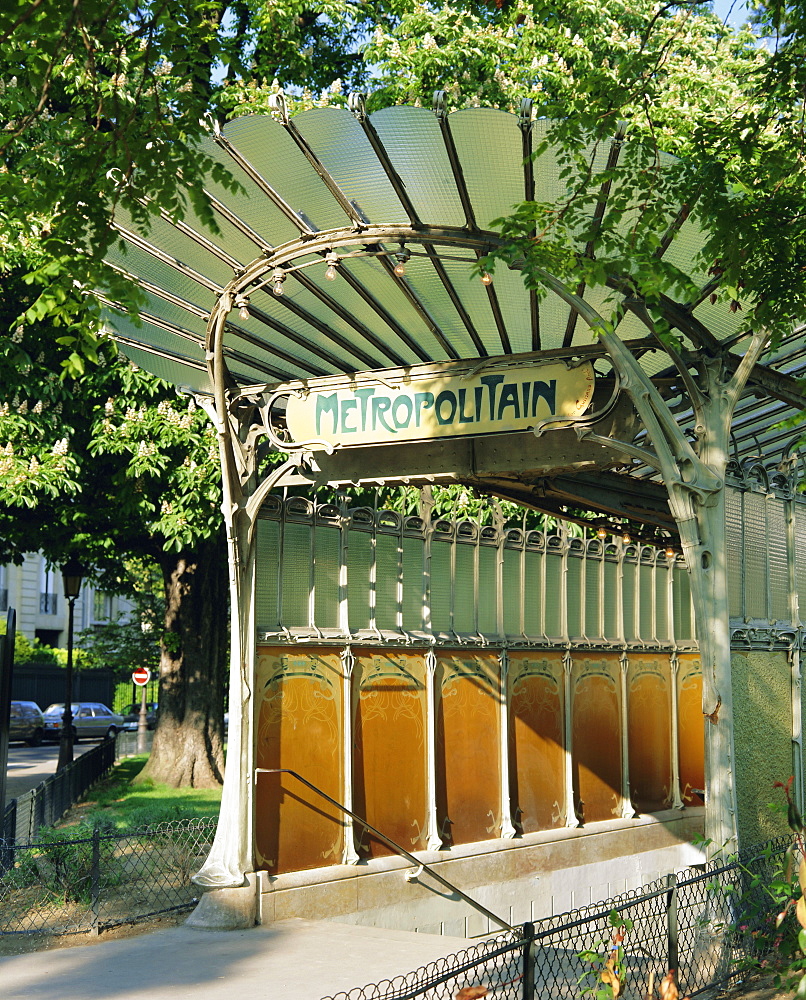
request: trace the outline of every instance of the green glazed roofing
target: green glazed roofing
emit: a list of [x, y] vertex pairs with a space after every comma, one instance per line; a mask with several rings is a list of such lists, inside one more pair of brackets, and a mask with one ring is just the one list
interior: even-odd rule
[[[223, 357], [232, 385], [274, 385], [315, 376], [453, 360], [529, 354], [548, 357], [605, 354], [573, 310], [551, 291], [539, 299], [524, 286], [520, 272], [498, 266], [491, 284], [483, 284], [472, 267], [498, 239], [490, 224], [524, 200], [559, 201], [568, 189], [551, 148], [533, 161], [529, 154], [545, 137], [547, 122], [533, 121], [527, 105], [521, 117], [493, 109], [469, 109], [448, 114], [415, 107], [390, 107], [367, 116], [358, 102], [353, 110], [326, 108], [308, 110], [291, 119], [254, 116], [234, 120], [203, 142], [203, 151], [222, 164], [238, 184], [235, 193], [209, 178], [205, 184], [219, 228], [213, 232], [189, 209], [181, 223], [158, 217], [143, 231], [120, 209], [115, 220], [122, 241], [106, 254], [108, 262], [139, 285], [147, 297], [139, 325], [110, 311], [109, 323], [124, 352], [138, 365], [173, 383], [204, 393], [212, 392], [210, 315], [222, 293], [231, 293], [235, 303], [223, 328]], [[663, 252], [703, 289], [694, 301], [672, 303], [679, 334], [692, 350], [730, 345], [740, 335], [741, 315], [710, 301], [710, 277], [691, 268], [703, 234], [682, 212], [660, 236]], [[792, 410], [794, 384], [771, 375], [766, 382], [752, 379], [748, 391], [762, 394], [739, 407], [736, 434], [747, 443], [770, 427]], [[649, 374], [663, 376], [666, 397], [679, 395], [669, 358], [636, 313], [627, 311], [617, 327]], [[772, 358], [772, 369], [798, 377], [806, 366], [803, 331], [797, 331]], [[587, 301], [610, 316], [616, 305], [601, 289], [579, 288]], [[620, 144], [616, 138], [597, 152], [602, 164], [617, 161]], [[602, 356], [596, 369], [605, 375], [610, 363]]]

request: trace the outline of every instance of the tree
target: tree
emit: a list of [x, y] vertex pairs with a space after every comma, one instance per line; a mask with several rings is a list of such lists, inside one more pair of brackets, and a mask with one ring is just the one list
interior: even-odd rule
[[101, 287], [135, 313], [139, 302], [135, 287], [102, 264], [103, 253], [115, 237], [109, 221], [119, 204], [140, 220], [162, 211], [175, 218], [189, 205], [210, 222], [213, 217], [196, 176], [209, 169], [224, 185], [231, 183], [220, 167], [198, 152], [197, 139], [208, 129], [207, 116], [224, 116], [228, 89], [238, 78], [318, 86], [339, 76], [357, 83], [366, 71], [354, 44], [377, 6], [331, 0], [276, 6], [252, 0], [99, 4], [96, 0], [76, 0], [57, 17], [37, 0], [23, 0], [0, 14], [0, 204], [0, 266], [5, 294], [0, 322], [12, 335], [0, 344], [0, 371], [7, 395], [0, 409], [0, 522], [4, 527], [0, 558], [10, 558], [38, 544], [56, 561], [77, 550], [109, 587], [120, 586], [121, 559], [131, 553], [152, 558], [161, 569], [166, 605], [161, 654], [160, 724], [146, 775], [172, 784], [220, 782], [223, 765], [221, 726], [227, 590], [215, 437], [204, 415], [151, 377], [120, 364], [101, 332], [100, 303], [92, 290]]
[[103, 252], [115, 238], [109, 224], [115, 206], [122, 205], [138, 220], [163, 211], [176, 218], [188, 203], [207, 221], [214, 222], [206, 197], [194, 179], [208, 171], [225, 185], [231, 183], [225, 170], [199, 151], [197, 140], [208, 131], [209, 118], [226, 115], [228, 89], [238, 81], [279, 82], [285, 86], [322, 88], [338, 77], [355, 86], [368, 74], [356, 46], [369, 24], [385, 9], [383, 0], [288, 0], [280, 5], [257, 0], [157, 0], [149, 2], [77, 0], [56, 10], [40, 0], [17, 0], [0, 11], [0, 211], [0, 272], [26, 258], [33, 294], [17, 313], [15, 327], [48, 318], [70, 348], [64, 363], [78, 374], [98, 344], [99, 302], [86, 292], [102, 285], [133, 310], [139, 301], [131, 286], [102, 264]]
[[[99, 343], [96, 363], [88, 364], [82, 376], [58, 378], [60, 348], [45, 323], [27, 326], [13, 340], [0, 342], [0, 366], [9, 397], [0, 410], [0, 434], [6, 443], [0, 461], [0, 560], [19, 558], [23, 552], [40, 547], [57, 564], [75, 552], [90, 566], [97, 581], [111, 591], [129, 587], [126, 562], [132, 556], [158, 567], [166, 609], [160, 626], [160, 723], [147, 776], [172, 784], [210, 785], [220, 782], [223, 771], [223, 703], [227, 618], [226, 548], [220, 518], [220, 492], [216, 437], [205, 414], [186, 398], [178, 398], [174, 389], [123, 361], [110, 341]], [[6, 317], [15, 304], [15, 285], [7, 280]]]

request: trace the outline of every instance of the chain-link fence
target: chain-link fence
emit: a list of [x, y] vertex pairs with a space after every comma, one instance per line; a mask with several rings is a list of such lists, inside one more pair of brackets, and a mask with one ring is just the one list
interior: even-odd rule
[[585, 988], [601, 986], [600, 973], [606, 963], [616, 933], [622, 933], [627, 979], [623, 1000], [638, 1000], [646, 995], [650, 972], [658, 982], [669, 969], [676, 969], [681, 995], [694, 996], [732, 979], [756, 954], [778, 909], [769, 888], [792, 841], [784, 837], [751, 850], [728, 863], [713, 862], [651, 884], [640, 889], [591, 906], [529, 924], [396, 979], [351, 990], [325, 1000], [454, 1000], [464, 988], [486, 988], [487, 994], [468, 991], [471, 996], [493, 995], [498, 1000], [525, 1000], [549, 996], [554, 1000], [576, 1000]]
[[202, 866], [212, 844], [217, 821], [210, 818], [158, 823], [124, 835], [93, 829], [82, 837], [67, 839], [65, 830], [41, 830], [36, 842], [19, 844], [0, 840], [0, 935], [23, 934], [67, 934], [104, 929], [190, 908], [197, 902], [198, 890], [189, 879]]

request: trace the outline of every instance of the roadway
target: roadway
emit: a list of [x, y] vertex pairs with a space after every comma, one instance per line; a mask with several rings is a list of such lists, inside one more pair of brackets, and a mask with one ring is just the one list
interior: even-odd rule
[[[35, 786], [55, 772], [58, 760], [59, 745], [55, 743], [46, 743], [36, 747], [30, 747], [23, 743], [16, 742], [9, 744], [6, 795], [6, 801], [17, 797]], [[74, 747], [74, 757], [77, 757], [98, 745], [98, 740], [83, 740]]]

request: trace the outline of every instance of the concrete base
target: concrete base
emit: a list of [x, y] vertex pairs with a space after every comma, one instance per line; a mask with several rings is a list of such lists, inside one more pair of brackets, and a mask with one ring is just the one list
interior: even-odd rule
[[217, 930], [240, 930], [255, 926], [259, 917], [259, 906], [258, 899], [259, 879], [257, 873], [249, 873], [247, 877], [247, 883], [244, 887], [207, 890], [194, 910], [185, 922], [186, 926], [198, 929]]
[[[527, 835], [521, 838], [462, 845], [450, 851], [419, 852], [416, 856], [511, 925], [536, 920], [605, 900], [705, 860], [703, 853], [690, 844], [694, 835], [702, 830], [704, 809], [694, 808]], [[397, 856], [377, 858], [357, 865], [340, 865], [272, 877], [260, 871], [259, 921], [264, 924], [295, 917], [470, 938], [498, 931], [498, 927], [424, 873], [411, 881], [412, 868]]]

